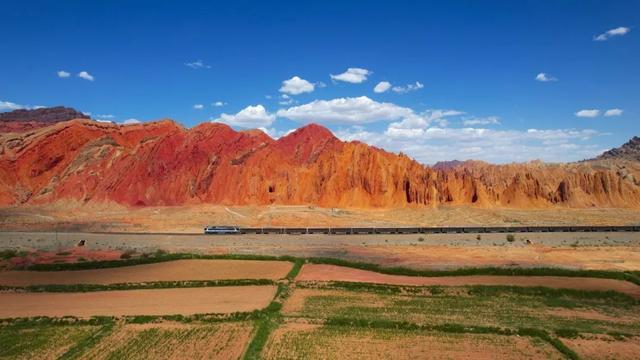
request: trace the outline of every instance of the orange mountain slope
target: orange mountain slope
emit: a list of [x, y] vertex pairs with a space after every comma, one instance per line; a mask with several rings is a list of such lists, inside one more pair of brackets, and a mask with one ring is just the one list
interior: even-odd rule
[[114, 202], [135, 206], [176, 205], [206, 203], [242, 205], [291, 204], [311, 204], [327, 207], [384, 207], [466, 205], [486, 207], [543, 208], [552, 206], [583, 207], [640, 207], [640, 162], [612, 159], [566, 164], [545, 164], [537, 162], [493, 166], [482, 162], [465, 162], [434, 168], [424, 166], [403, 155], [397, 155], [357, 142], [342, 142], [324, 127], [311, 124], [275, 141], [259, 130], [237, 132], [225, 124], [206, 122], [188, 130], [170, 120], [126, 126], [75, 119], [20, 133], [0, 133], [0, 205], [41, 204], [67, 199], [85, 202]]

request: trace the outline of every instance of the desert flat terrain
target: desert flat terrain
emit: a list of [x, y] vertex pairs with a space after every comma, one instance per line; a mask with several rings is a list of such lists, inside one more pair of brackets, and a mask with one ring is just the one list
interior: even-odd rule
[[339, 227], [482, 226], [591, 225], [637, 225], [640, 220], [640, 210], [631, 208], [602, 208], [582, 209], [560, 208], [524, 209], [457, 207], [445, 206], [436, 208], [420, 207], [409, 207], [385, 209], [341, 208], [326, 208], [311, 206], [227, 206], [202, 204], [194, 206], [130, 207], [114, 204], [80, 204], [72, 202], [58, 202], [53, 204], [44, 205], [0, 207], [0, 230], [41, 231], [171, 232], [201, 233], [204, 226], [222, 224], [246, 227]]

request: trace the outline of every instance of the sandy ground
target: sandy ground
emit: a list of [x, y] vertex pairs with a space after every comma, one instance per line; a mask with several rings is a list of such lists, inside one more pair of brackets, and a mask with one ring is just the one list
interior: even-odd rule
[[581, 278], [550, 276], [494, 276], [480, 275], [468, 276], [424, 277], [403, 276], [382, 274], [374, 272], [331, 265], [319, 264], [305, 264], [296, 279], [298, 281], [336, 281], [361, 282], [400, 285], [452, 286], [485, 285], [532, 286], [541, 286], [553, 288], [564, 288], [584, 290], [594, 290], [605, 291], [612, 290], [628, 294], [640, 299], [640, 286], [624, 281], [609, 279]]
[[73, 316], [80, 317], [103, 316], [150, 315], [220, 313], [244, 312], [264, 308], [269, 304], [275, 294], [276, 286], [238, 286], [231, 287], [189, 288], [148, 290], [106, 291], [82, 293], [0, 293], [0, 318], [47, 316], [52, 317]]
[[[506, 239], [506, 234], [354, 235], [236, 235], [232, 236], [192, 235], [113, 234], [24, 232], [0, 232], [0, 249], [13, 249], [29, 251], [65, 252], [82, 240], [86, 241], [85, 249], [102, 251], [106, 254], [115, 251], [134, 250], [138, 252], [153, 252], [159, 249], [175, 252], [189, 252], [213, 254], [241, 254], [290, 255], [308, 257], [332, 257], [397, 266], [417, 268], [446, 269], [462, 267], [495, 266], [542, 266], [587, 269], [640, 270], [640, 233], [627, 232], [607, 233], [531, 233], [515, 234], [516, 241], [509, 243]], [[47, 257], [60, 263], [69, 260], [62, 256], [51, 256]]]
[[270, 279], [275, 280], [284, 278], [291, 268], [293, 263], [282, 261], [219, 260], [178, 260], [168, 262], [116, 268], [72, 271], [52, 271], [48, 272], [34, 271], [0, 271], [0, 285], [11, 286], [22, 286], [48, 284], [100, 284], [135, 283], [163, 281], [210, 280], [233, 279]]
[[365, 329], [343, 329], [336, 331], [318, 326], [304, 324], [290, 323], [275, 330], [263, 352], [264, 359], [328, 359], [418, 359], [422, 358], [437, 359], [562, 359], [561, 355], [548, 344], [535, 341], [526, 337], [488, 335], [452, 334], [441, 334], [417, 331], [413, 332], [384, 329], [373, 330]]
[[637, 224], [640, 217], [640, 209], [570, 209], [564, 208], [542, 209], [488, 209], [469, 207], [444, 207], [436, 208], [414, 207], [391, 209], [348, 209], [322, 208], [311, 206], [229, 206], [207, 205], [131, 208], [115, 204], [83, 204], [71, 202], [62, 202], [44, 206], [0, 207], [0, 229], [5, 230], [94, 231], [188, 232], [200, 232], [206, 224], [225, 224], [246, 226], [302, 226], [306, 227], [321, 226], [345, 227], [378, 226], [436, 226], [521, 225], [620, 225]]

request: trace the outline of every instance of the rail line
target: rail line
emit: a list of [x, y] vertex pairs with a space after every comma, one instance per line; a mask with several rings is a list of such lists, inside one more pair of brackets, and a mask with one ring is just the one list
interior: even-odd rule
[[640, 225], [635, 226], [525, 226], [503, 227], [363, 227], [341, 228], [276, 228], [272, 227], [252, 228], [240, 228], [240, 234], [297, 234], [299, 235], [308, 234], [347, 235], [370, 234], [426, 234], [449, 233], [515, 233], [538, 232], [640, 232]]
[[[640, 232], [640, 225], [631, 225], [627, 226], [514, 226], [492, 227], [342, 227], [338, 228], [324, 227], [297, 227], [293, 228], [285, 227], [267, 227], [239, 228], [239, 234], [286, 234], [297, 235], [314, 234], [337, 235], [365, 235], [388, 234], [441, 234], [464, 233], [532, 233], [555, 232]], [[124, 235], [167, 235], [171, 236], [190, 235], [203, 235], [203, 233], [183, 232], [104, 232], [74, 231], [78, 233]], [[57, 233], [75, 232], [62, 230]], [[49, 231], [30, 231], [34, 232], [51, 232]]]

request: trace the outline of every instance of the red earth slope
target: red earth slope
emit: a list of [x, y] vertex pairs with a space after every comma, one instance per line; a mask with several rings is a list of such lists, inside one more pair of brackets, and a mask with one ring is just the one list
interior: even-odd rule
[[426, 167], [403, 155], [397, 155], [357, 142], [342, 142], [323, 126], [311, 124], [275, 141], [259, 130], [237, 132], [223, 124], [206, 122], [188, 130], [170, 120], [126, 126], [76, 119], [25, 132], [0, 134], [0, 205], [40, 204], [69, 199], [85, 202], [114, 202], [135, 206], [176, 205], [206, 203], [243, 205], [288, 204], [311, 204], [329, 207], [383, 207], [465, 205], [490, 207], [544, 208], [553, 206], [581, 207], [640, 207], [640, 163], [626, 160], [602, 160], [568, 164], [545, 164], [537, 162], [505, 165], [492, 165], [480, 162], [463, 162], [440, 168]]

